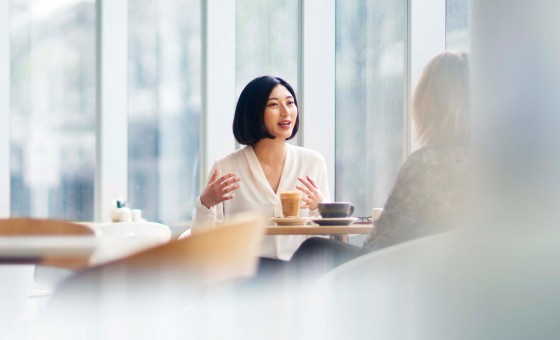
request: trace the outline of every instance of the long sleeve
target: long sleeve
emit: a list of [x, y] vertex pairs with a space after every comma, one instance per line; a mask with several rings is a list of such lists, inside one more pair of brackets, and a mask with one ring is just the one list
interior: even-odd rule
[[[197, 230], [206, 227], [210, 227], [222, 222], [224, 218], [224, 207], [223, 203], [219, 203], [219, 204], [209, 209], [202, 205], [201, 201], [199, 196], [197, 201], [195, 213], [193, 218], [192, 227], [191, 225], [192, 230]], [[211, 169], [208, 178], [209, 178], [215, 169], [218, 169], [219, 177], [223, 175], [218, 163], [216, 162]]]

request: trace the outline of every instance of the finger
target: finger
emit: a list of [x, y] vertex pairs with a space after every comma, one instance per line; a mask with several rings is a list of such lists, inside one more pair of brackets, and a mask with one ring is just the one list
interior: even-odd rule
[[219, 184], [222, 188], [228, 186], [232, 184], [240, 181], [241, 179], [238, 177], [232, 177], [234, 178], [225, 179], [227, 180], [223, 181]]
[[318, 189], [312, 185], [313, 184], [309, 182], [305, 179], [303, 178], [299, 178], [297, 179], [301, 181], [300, 182], [304, 184], [308, 189], [314, 191], [312, 190]]
[[309, 196], [313, 196], [313, 193], [308, 189], [302, 186], [298, 185], [295, 187], [304, 193]]
[[229, 193], [240, 188], [240, 185], [238, 184], [235, 184], [228, 186], [222, 189], [222, 191], [225, 195], [225, 193]]
[[230, 194], [222, 196], [224, 202], [225, 201], [230, 200], [234, 198], [235, 198], [235, 194]]
[[220, 182], [220, 184], [229, 179], [236, 176], [235, 173], [230, 173], [226, 174], [220, 177], [217, 181], [219, 184]]
[[208, 182], [208, 184], [212, 183], [217, 179], [219, 172], [218, 174], [218, 170], [219, 169], [215, 168]]
[[318, 188], [317, 184], [316, 183], [311, 177], [307, 176], [306, 175], [307, 180], [311, 183], [314, 188]]
[[303, 205], [308, 206], [309, 206], [309, 204], [313, 203], [313, 201], [307, 198], [306, 199], [302, 199], [303, 202], [302, 203]]

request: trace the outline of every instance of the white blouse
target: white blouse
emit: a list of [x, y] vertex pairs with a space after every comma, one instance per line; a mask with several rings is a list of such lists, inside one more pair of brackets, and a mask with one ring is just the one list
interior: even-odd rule
[[[247, 212], [253, 212], [269, 218], [281, 215], [281, 203], [278, 195], [273, 190], [267, 180], [252, 146], [246, 146], [217, 161], [213, 166], [210, 173], [217, 167], [220, 176], [232, 172], [241, 178], [240, 188], [234, 191], [235, 195], [233, 199], [225, 201], [209, 209], [202, 205], [199, 197], [192, 226], [193, 230], [218, 224], [228, 217], [238, 213]], [[287, 148], [285, 161], [277, 192], [296, 190], [296, 184], [300, 183], [296, 178], [308, 176], [315, 181], [323, 195], [323, 201], [330, 202], [325, 160], [322, 155], [315, 151], [286, 143]], [[264, 237], [260, 255], [264, 257], [285, 260], [289, 260], [295, 251], [308, 236], [304, 235], [273, 236], [269, 235]], [[304, 209], [300, 211], [300, 216], [318, 216], [317, 210]]]

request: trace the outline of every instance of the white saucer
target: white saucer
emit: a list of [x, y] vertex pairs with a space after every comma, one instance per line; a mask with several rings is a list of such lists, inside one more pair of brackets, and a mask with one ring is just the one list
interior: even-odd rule
[[309, 218], [305, 217], [289, 217], [285, 218], [279, 217], [273, 217], [271, 220], [280, 226], [300, 225], [304, 225], [309, 222]]
[[345, 218], [313, 218], [311, 219], [313, 222], [322, 226], [330, 226], [345, 225], [349, 225], [359, 219], [355, 217], [347, 217]]

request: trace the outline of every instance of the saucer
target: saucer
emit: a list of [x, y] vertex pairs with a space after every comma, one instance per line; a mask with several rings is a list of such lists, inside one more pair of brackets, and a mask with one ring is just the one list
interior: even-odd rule
[[281, 217], [273, 217], [271, 220], [280, 226], [300, 225], [304, 225], [309, 222], [309, 218], [305, 217], [289, 217], [285, 218]]
[[348, 225], [358, 220], [358, 218], [354, 217], [348, 217], [344, 218], [313, 218], [311, 219], [313, 222], [322, 226], [331, 226]]

